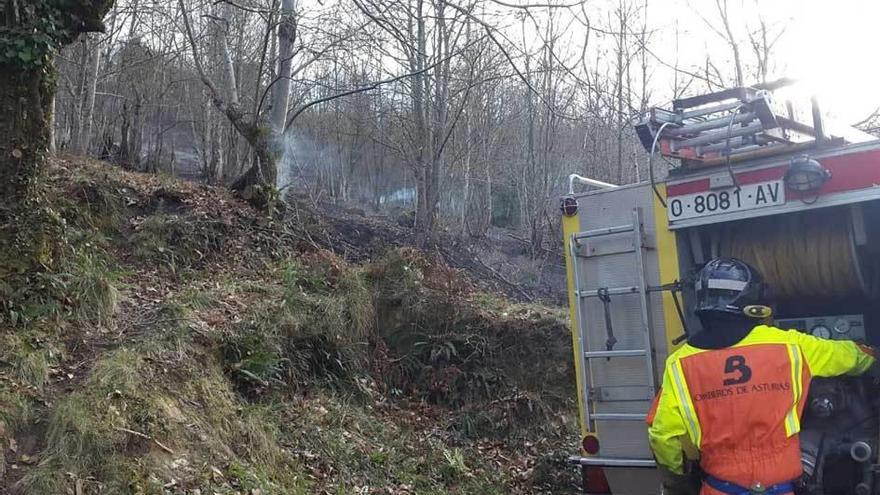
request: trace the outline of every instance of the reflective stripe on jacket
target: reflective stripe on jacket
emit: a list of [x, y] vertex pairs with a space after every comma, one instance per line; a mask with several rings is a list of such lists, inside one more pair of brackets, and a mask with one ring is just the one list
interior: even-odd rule
[[[759, 482], [766, 486], [793, 480], [801, 475], [801, 466], [798, 436], [800, 421], [811, 377], [825, 377], [864, 373], [875, 362], [871, 350], [854, 342], [824, 340], [795, 331], [785, 331], [760, 324], [735, 346], [722, 349], [704, 350], [686, 344], [668, 357], [657, 408], [649, 429], [649, 441], [658, 462], [676, 473], [683, 473], [682, 440], [699, 448], [701, 469], [715, 477], [744, 486]], [[703, 493], [716, 493], [704, 485]]]

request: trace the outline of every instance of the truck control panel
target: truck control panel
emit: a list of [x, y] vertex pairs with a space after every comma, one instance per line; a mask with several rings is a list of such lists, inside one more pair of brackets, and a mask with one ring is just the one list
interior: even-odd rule
[[810, 334], [818, 338], [840, 340], [866, 341], [866, 334], [863, 315], [856, 314], [848, 315], [826, 316], [804, 318], [782, 319], [776, 320], [775, 325], [779, 328], [787, 330], [793, 329], [801, 332]]

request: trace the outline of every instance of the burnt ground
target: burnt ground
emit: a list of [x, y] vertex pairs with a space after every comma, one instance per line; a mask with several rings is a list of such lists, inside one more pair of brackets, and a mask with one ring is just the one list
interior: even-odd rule
[[443, 229], [430, 238], [418, 233], [408, 226], [406, 218], [395, 218], [389, 215], [369, 214], [362, 209], [324, 203], [319, 205], [310, 204], [304, 197], [296, 197], [293, 208], [301, 208], [312, 212], [321, 211], [313, 217], [319, 218], [326, 234], [314, 239], [319, 245], [342, 255], [352, 261], [364, 261], [380, 255], [392, 247], [415, 247], [429, 254], [436, 254], [449, 266], [463, 271], [484, 290], [521, 302], [538, 302], [560, 306], [566, 304], [566, 279], [561, 237], [558, 245], [551, 249], [544, 248], [538, 257], [531, 256], [528, 241], [519, 237], [514, 230], [492, 227], [484, 239], [475, 239]]
[[570, 340], [563, 311], [546, 304], [512, 304], [509, 300], [548, 302], [563, 297], [561, 263], [548, 251], [543, 260], [530, 260], [524, 243], [505, 231], [493, 230], [487, 240], [466, 242], [446, 231], [428, 240], [388, 218], [371, 217], [354, 210], [319, 208], [295, 200], [281, 216], [257, 211], [226, 190], [159, 176], [126, 172], [105, 163], [71, 157], [54, 160], [47, 174], [47, 196], [65, 224], [65, 257], [34, 284], [27, 278], [12, 279], [12, 315], [26, 315], [27, 321], [0, 319], [4, 348], [0, 356], [0, 445], [5, 446], [0, 472], [0, 492], [96, 494], [115, 493], [338, 493], [341, 486], [363, 493], [570, 493], [575, 481], [563, 460], [575, 447]]

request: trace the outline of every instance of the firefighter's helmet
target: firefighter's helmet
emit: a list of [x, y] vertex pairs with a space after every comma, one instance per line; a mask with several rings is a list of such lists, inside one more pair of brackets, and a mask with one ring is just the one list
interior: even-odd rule
[[758, 318], [767, 318], [771, 312], [764, 302], [766, 286], [760, 273], [750, 265], [738, 259], [721, 257], [710, 260], [699, 272], [695, 283], [696, 297], [696, 314], [701, 316], [716, 313], [723, 313], [748, 316]]

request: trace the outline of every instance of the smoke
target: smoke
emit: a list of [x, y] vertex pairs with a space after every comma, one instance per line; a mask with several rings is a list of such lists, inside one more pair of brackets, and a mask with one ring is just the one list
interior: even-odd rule
[[397, 188], [389, 194], [379, 196], [379, 204], [385, 206], [408, 206], [415, 202], [416, 192], [415, 188], [409, 187]]
[[299, 144], [296, 138], [288, 134], [287, 136], [281, 138], [282, 155], [277, 165], [276, 187], [280, 192], [293, 184], [293, 169], [297, 159]]
[[327, 144], [320, 144], [299, 133], [286, 133], [283, 138], [282, 147], [282, 155], [279, 161], [276, 185], [279, 191], [299, 185], [314, 183], [322, 171], [330, 171], [338, 168], [339, 164], [333, 157]]
[[284, 134], [281, 146], [281, 156], [278, 163], [276, 188], [283, 193], [289, 189], [295, 189], [315, 195], [324, 194], [336, 200], [352, 201], [366, 205], [393, 207], [412, 206], [416, 193], [400, 163], [385, 159], [363, 145], [353, 148], [351, 144], [301, 131]]

